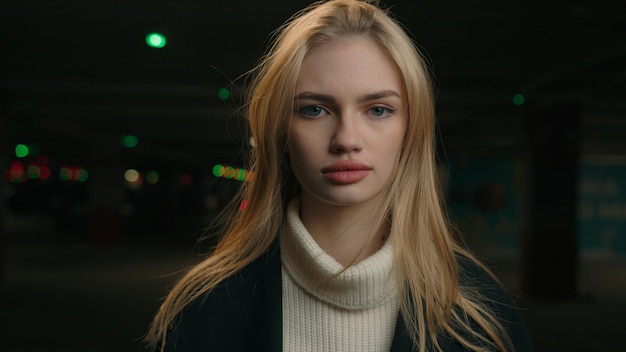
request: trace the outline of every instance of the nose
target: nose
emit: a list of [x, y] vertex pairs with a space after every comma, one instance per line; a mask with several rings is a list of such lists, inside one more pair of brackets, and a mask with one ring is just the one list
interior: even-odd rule
[[358, 117], [354, 116], [343, 116], [337, 119], [335, 124], [333, 134], [330, 143], [330, 151], [334, 153], [347, 153], [359, 151], [363, 148], [362, 132]]

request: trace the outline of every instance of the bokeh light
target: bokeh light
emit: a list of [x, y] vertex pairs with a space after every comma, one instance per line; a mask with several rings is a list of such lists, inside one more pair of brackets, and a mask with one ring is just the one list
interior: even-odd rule
[[219, 177], [227, 179], [233, 179], [241, 182], [250, 180], [252, 176], [251, 172], [242, 168], [238, 168], [230, 166], [224, 166], [220, 164], [213, 165], [212, 172], [215, 177]]
[[150, 33], [146, 36], [145, 40], [148, 46], [159, 49], [165, 47], [167, 41], [164, 35], [160, 33], [152, 32], [154, 33]]
[[160, 177], [158, 172], [154, 171], [150, 171], [146, 173], [145, 179], [147, 183], [152, 184], [156, 184], [159, 180]]
[[218, 91], [218, 97], [223, 100], [225, 100], [229, 98], [231, 94], [229, 89], [225, 88], [220, 88]]
[[129, 183], [137, 183], [140, 179], [140, 174], [137, 170], [133, 169], [127, 169], [124, 173], [124, 179]]
[[136, 136], [132, 135], [126, 135], [124, 136], [123, 136], [121, 141], [123, 146], [127, 148], [133, 148], [137, 146], [138, 144], [138, 139]]
[[28, 156], [30, 151], [28, 146], [24, 144], [17, 144], [15, 148], [15, 155], [19, 158], [23, 158]]

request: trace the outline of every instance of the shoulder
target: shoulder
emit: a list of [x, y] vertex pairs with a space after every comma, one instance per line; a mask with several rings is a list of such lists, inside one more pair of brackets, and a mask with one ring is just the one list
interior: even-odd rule
[[214, 350], [243, 351], [252, 350], [264, 340], [265, 344], [277, 328], [277, 324], [282, 324], [280, 311], [281, 307], [281, 290], [280, 257], [277, 246], [273, 246], [270, 250], [234, 275], [230, 277], [194, 301], [182, 311], [166, 345], [166, 351], [181, 351]]
[[509, 299], [513, 303], [509, 294], [494, 275], [482, 264], [464, 255], [457, 255], [457, 261], [459, 269], [459, 277], [461, 288], [466, 290], [478, 292], [486, 298], [497, 302], [508, 303]]
[[514, 299], [502, 284], [481, 264], [465, 256], [459, 255], [457, 257], [459, 267], [460, 281], [461, 289], [474, 295], [483, 304], [490, 309], [500, 322], [509, 335], [516, 350], [517, 351], [533, 351], [531, 339], [526, 329], [520, 309]]

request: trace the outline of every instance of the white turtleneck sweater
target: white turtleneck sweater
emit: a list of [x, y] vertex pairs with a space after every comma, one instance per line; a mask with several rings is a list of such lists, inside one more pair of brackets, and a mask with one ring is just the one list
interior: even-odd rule
[[283, 351], [293, 352], [308, 351], [345, 351], [374, 352], [389, 351], [392, 341], [399, 307], [396, 284], [392, 269], [393, 251], [389, 240], [378, 252], [344, 271], [335, 277], [332, 277], [345, 268], [322, 250], [303, 225], [299, 216], [299, 200], [294, 200], [290, 203], [286, 221], [280, 236], [282, 262], [283, 322]]

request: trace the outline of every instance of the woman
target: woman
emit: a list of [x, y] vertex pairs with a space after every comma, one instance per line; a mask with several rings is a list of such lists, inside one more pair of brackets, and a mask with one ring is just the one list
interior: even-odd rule
[[480, 263], [453, 239], [444, 211], [436, 178], [434, 147], [434, 107], [430, 81], [423, 62], [411, 40], [389, 14], [372, 3], [354, 0], [338, 0], [316, 3], [296, 15], [280, 31], [254, 73], [246, 111], [254, 144], [250, 165], [255, 177], [244, 186], [233, 207], [246, 200], [245, 210], [233, 212], [213, 253], [190, 271], [174, 286], [155, 318], [146, 340], [158, 351], [492, 351], [530, 351], [530, 341], [511, 299]]

